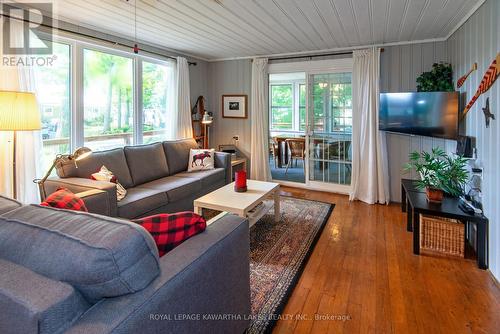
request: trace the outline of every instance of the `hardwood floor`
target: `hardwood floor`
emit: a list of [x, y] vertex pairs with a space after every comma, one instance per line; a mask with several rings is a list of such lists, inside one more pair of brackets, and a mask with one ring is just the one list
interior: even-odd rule
[[[336, 203], [335, 208], [282, 314], [290, 317], [278, 321], [272, 333], [444, 333], [500, 333], [500, 290], [488, 272], [478, 269], [474, 261], [422, 255], [416, 257], [412, 252], [411, 233], [406, 231], [405, 216], [398, 205], [369, 205], [359, 202], [349, 202], [347, 196], [283, 187], [282, 194], [307, 199]], [[321, 315], [331, 320], [315, 319], [315, 314]], [[349, 320], [337, 320], [342, 317]]]

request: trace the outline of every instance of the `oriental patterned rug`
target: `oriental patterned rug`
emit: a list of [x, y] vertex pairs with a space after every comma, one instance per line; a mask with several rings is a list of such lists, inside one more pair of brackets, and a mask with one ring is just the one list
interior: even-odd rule
[[[274, 210], [273, 206], [250, 230], [250, 274], [252, 321], [247, 333], [253, 334], [258, 333], [270, 333], [281, 313], [302, 272], [309, 257], [321, 233], [333, 210], [334, 205], [320, 202], [281, 196], [281, 221], [277, 223], [274, 220]], [[205, 212], [204, 217], [213, 216], [214, 212]]]

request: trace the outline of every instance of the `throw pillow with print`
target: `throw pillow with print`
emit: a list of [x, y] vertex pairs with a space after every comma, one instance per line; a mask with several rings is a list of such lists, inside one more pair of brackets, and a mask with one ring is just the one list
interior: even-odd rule
[[215, 149], [190, 149], [188, 168], [188, 172], [214, 169], [214, 161]]

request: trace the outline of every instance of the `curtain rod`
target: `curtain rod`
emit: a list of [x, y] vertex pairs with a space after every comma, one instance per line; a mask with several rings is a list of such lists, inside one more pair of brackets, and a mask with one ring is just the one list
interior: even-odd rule
[[[132, 49], [134, 47], [129, 45], [107, 39], [86, 34], [79, 32], [75, 32], [71, 30], [52, 26], [45, 24], [36, 23], [37, 24], [44, 27], [68, 33], [73, 34], [87, 38], [105, 42], [110, 43], [114, 45], [120, 46]], [[4, 13], [0, 13], [0, 14], [6, 18], [25, 22], [30, 23], [35, 23], [31, 21], [26, 19], [22, 19], [8, 15]], [[176, 60], [176, 57], [164, 54], [159, 53], [154, 51], [142, 50], [150, 54], [156, 55]], [[197, 62], [189, 62], [188, 60], [188, 64], [193, 66], [197, 66]]]
[[[338, 52], [321, 54], [305, 55], [292, 56], [278, 57], [270, 57], [267, 59], [272, 60], [287, 60], [294, 59], [307, 58], [312, 59], [312, 58], [328, 56], [343, 55], [352, 55], [354, 51], [347, 51], [343, 52]], [[384, 52], [384, 48], [381, 48], [379, 51]]]

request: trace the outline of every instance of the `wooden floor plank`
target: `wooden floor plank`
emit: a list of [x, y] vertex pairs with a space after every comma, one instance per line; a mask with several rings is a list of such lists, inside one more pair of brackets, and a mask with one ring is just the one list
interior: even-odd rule
[[[412, 252], [412, 234], [406, 231], [405, 218], [398, 205], [369, 205], [359, 202], [349, 202], [346, 196], [287, 187], [282, 187], [282, 194], [295, 197], [332, 203], [336, 206], [283, 312], [287, 317], [278, 322], [273, 333], [496, 333], [500, 327], [500, 290], [487, 271], [479, 270], [473, 260], [453, 259], [427, 255], [415, 256]], [[346, 315], [351, 320], [338, 318]], [[300, 316], [306, 316], [308, 320], [301, 320]]]

